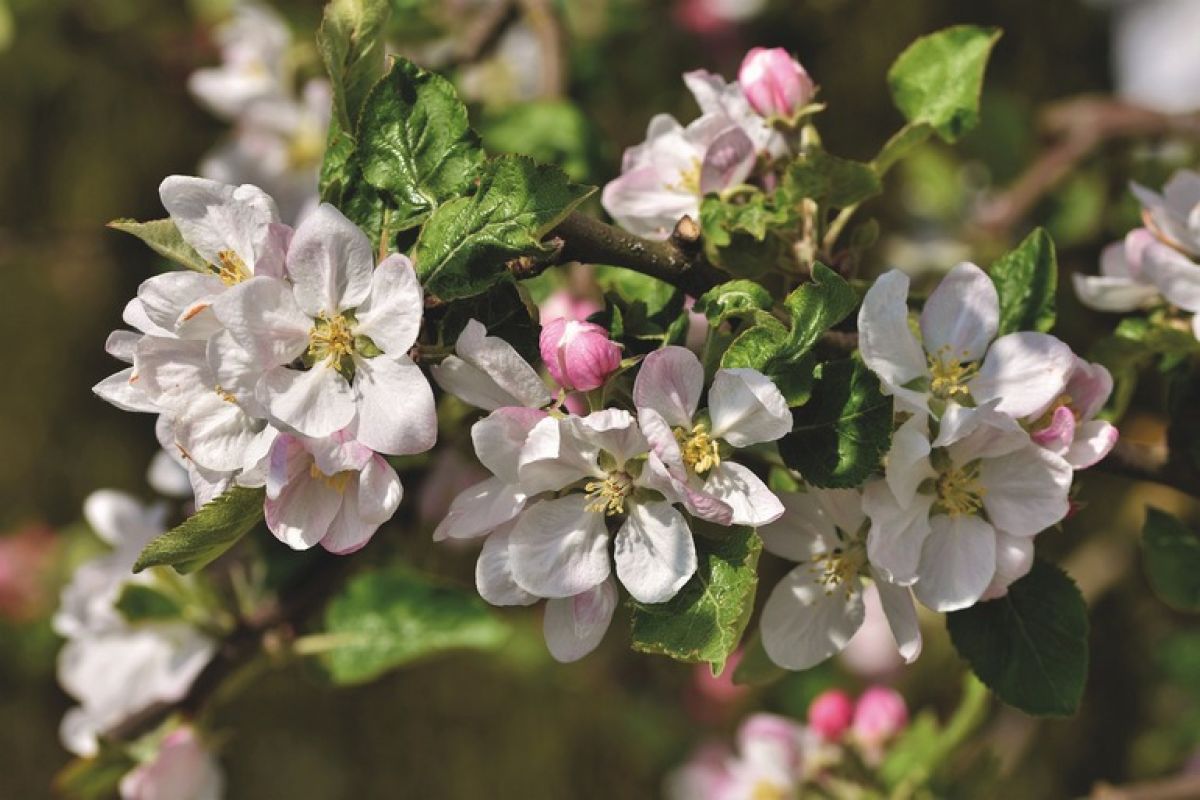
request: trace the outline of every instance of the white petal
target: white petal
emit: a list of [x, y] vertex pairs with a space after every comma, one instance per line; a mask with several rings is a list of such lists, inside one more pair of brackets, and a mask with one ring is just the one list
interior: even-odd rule
[[546, 491], [557, 490], [588, 476], [603, 477], [604, 473], [600, 471], [597, 462], [600, 449], [577, 435], [577, 424], [547, 416], [530, 430], [520, 457], [518, 472], [522, 489], [531, 495]]
[[327, 436], [349, 425], [355, 415], [355, 395], [351, 387], [340, 374], [323, 362], [306, 371], [295, 370], [285, 367], [277, 367], [267, 372], [259, 383], [257, 399], [268, 409], [273, 419], [296, 430], [306, 436], [317, 438]]
[[998, 530], [996, 530], [996, 570], [988, 588], [982, 596], [980, 600], [990, 600], [1006, 595], [1011, 584], [1028, 573], [1032, 567], [1034, 559], [1034, 540], [1030, 537], [1015, 537]]
[[800, 670], [811, 668], [844, 649], [856, 631], [861, 627], [865, 613], [858, 578], [853, 579], [854, 587], [840, 586], [831, 591], [816, 580], [817, 574], [810, 565], [801, 565], [789, 572], [772, 591], [764, 607], [760, 624], [764, 649], [773, 662], [787, 669]]
[[735, 447], [744, 447], [759, 443], [777, 440], [792, 430], [793, 419], [785, 399], [770, 378], [753, 369], [738, 368], [717, 370], [708, 395], [709, 412], [712, 422], [712, 435], [724, 439]]
[[267, 277], [257, 277], [231, 288], [214, 299], [213, 312], [235, 341], [252, 356], [254, 363], [266, 365], [280, 365], [289, 363], [303, 354], [308, 346], [313, 321], [299, 310], [285, 281]]
[[949, 272], [929, 297], [923, 309], [920, 320], [924, 349], [931, 355], [966, 362], [977, 361], [983, 357], [989, 343], [995, 337], [999, 322], [999, 298], [992, 280], [976, 265], [963, 262]]
[[438, 525], [433, 534], [433, 540], [474, 538], [486, 534], [516, 517], [526, 505], [526, 495], [516, 486], [510, 485], [497, 478], [489, 478], [463, 491], [455, 497], [446, 516]]
[[[905, 505], [912, 501], [920, 484], [937, 475], [929, 459], [931, 451], [928, 428], [928, 419], [925, 414], [917, 413], [904, 422], [895, 432], [885, 468], [885, 475], [888, 486], [899, 503]], [[950, 415], [957, 405], [952, 403], [943, 416]]]
[[911, 585], [917, 578], [921, 547], [930, 530], [929, 511], [933, 502], [933, 496], [917, 494], [907, 506], [900, 506], [884, 481], [876, 481], [866, 486], [863, 496], [864, 510], [871, 521], [867, 542], [869, 561], [889, 579], [901, 585]]
[[412, 264], [404, 254], [392, 254], [376, 267], [372, 276], [370, 295], [358, 309], [355, 332], [370, 337], [374, 343], [390, 355], [405, 355], [415, 342], [420, 331], [423, 308], [423, 294]]
[[111, 332], [105, 343], [105, 351], [115, 358], [129, 364], [133, 363], [137, 343], [141, 340], [143, 334], [134, 331], [122, 330], [116, 330]]
[[511, 525], [503, 529], [493, 532], [485, 541], [476, 563], [476, 587], [481, 597], [490, 604], [496, 606], [526, 606], [535, 603], [539, 598], [519, 588], [512, 575], [510, 552], [509, 554]]
[[158, 413], [163, 411], [158, 405], [148, 398], [141, 388], [134, 373], [134, 369], [130, 367], [113, 374], [93, 386], [92, 391], [100, 398], [124, 411], [151, 413]]
[[1141, 272], [1143, 279], [1153, 284], [1167, 301], [1187, 311], [1200, 312], [1200, 266], [1173, 248], [1156, 243], [1146, 248], [1144, 253]]
[[223, 472], [241, 469], [246, 461], [246, 451], [257, 438], [266, 423], [253, 420], [235, 403], [225, 400], [212, 390], [196, 395], [184, 414], [176, 419], [176, 441], [195, 462], [206, 469]]
[[373, 269], [375, 265], [373, 249], [367, 236], [332, 205], [323, 203], [317, 210], [308, 215], [296, 230], [287, 255], [287, 271], [293, 282], [295, 299], [299, 307], [312, 318], [324, 313], [329, 315], [361, 305], [370, 293]]
[[241, 347], [228, 330], [224, 330], [207, 340], [206, 359], [217, 385], [234, 396], [238, 402], [251, 416], [266, 418], [267, 412], [257, 400], [256, 389], [259, 379], [266, 370], [277, 365], [257, 361], [253, 353]]
[[371, 459], [355, 481], [351, 481], [345, 489], [341, 508], [320, 543], [325, 550], [337, 554], [348, 554], [358, 551], [367, 544], [381, 524], [390, 518], [398, 506], [402, 496], [402, 486], [396, 473], [382, 457], [376, 455]]
[[633, 400], [637, 409], [648, 408], [659, 413], [671, 426], [691, 428], [703, 389], [704, 370], [695, 354], [683, 347], [669, 346], [648, 354], [641, 364], [634, 386]]
[[621, 582], [634, 598], [643, 603], [661, 603], [672, 598], [694, 573], [697, 567], [697, 557], [692, 534], [684, 517], [667, 502], [635, 503], [628, 507], [628, 518], [616, 535], [614, 553], [617, 574]]
[[901, 389], [906, 384], [929, 375], [925, 352], [909, 327], [907, 299], [909, 284], [908, 276], [897, 270], [891, 270], [880, 277], [866, 293], [858, 318], [860, 352], [864, 362], [881, 380], [887, 389], [905, 399], [919, 409], [926, 409], [926, 401], [923, 395]]
[[520, 455], [530, 432], [536, 424], [547, 417], [546, 411], [521, 407], [508, 407], [498, 409], [485, 418], [476, 422], [471, 429], [471, 436], [476, 455], [481, 463], [494, 474], [510, 485], [519, 483], [518, 471]]
[[254, 185], [232, 186], [201, 178], [185, 176], [169, 176], [159, 185], [160, 198], [183, 238], [210, 264], [219, 264], [219, 252], [230, 250], [236, 253], [250, 270], [254, 269], [257, 258], [270, 234], [269, 224], [280, 221], [272, 199]]
[[502, 338], [487, 336], [485, 327], [476, 320], [470, 320], [456, 341], [455, 349], [459, 357], [492, 380], [505, 397], [512, 398], [500, 405], [521, 405], [531, 407], [543, 407], [553, 399], [544, 382], [530, 364], [523, 359], [511, 345]]
[[1040, 412], [1062, 394], [1074, 365], [1075, 356], [1068, 346], [1053, 336], [1034, 332], [1018, 332], [1003, 336], [996, 340], [988, 351], [979, 373], [968, 383], [972, 396], [979, 404], [1000, 400], [995, 409], [1016, 419]]
[[300, 550], [311, 548], [326, 536], [343, 503], [343, 495], [321, 478], [312, 478], [306, 471], [301, 473], [283, 487], [276, 499], [269, 497], [265, 500], [264, 507], [267, 526], [276, 537], [293, 549]]
[[563, 426], [574, 438], [587, 442], [612, 456], [619, 468], [632, 458], [643, 455], [650, 449], [649, 443], [638, 428], [636, 420], [629, 412], [619, 409], [608, 409], [589, 414], [583, 417], [574, 416], [568, 417]]
[[106, 542], [115, 547], [126, 547], [137, 549], [163, 532], [166, 510], [164, 506], [145, 506], [132, 496], [116, 490], [105, 489], [92, 492], [85, 500], [83, 508], [84, 518], [95, 533]]
[[440, 363], [431, 366], [431, 374], [441, 388], [470, 405], [490, 412], [502, 407], [523, 405], [514, 397], [505, 391], [487, 374], [456, 356], [450, 354]]
[[431, 387], [418, 366], [406, 354], [396, 357], [386, 354], [369, 359], [355, 358], [356, 369], [353, 387], [357, 397], [358, 412], [355, 436], [361, 443], [381, 453], [392, 455], [407, 455], [425, 452], [435, 446], [437, 435], [436, 409]]
[[587, 500], [583, 494], [574, 494], [558, 499], [540, 502], [528, 509], [521, 515], [512, 531], [510, 550], [514, 578], [523, 589], [542, 598], [570, 597], [592, 588], [608, 577], [610, 570], [608, 551], [609, 538], [604, 515], [586, 510]]
[[993, 526], [978, 517], [935, 515], [931, 521], [931, 532], [925, 540], [921, 553], [920, 578], [914, 586], [914, 592], [924, 605], [936, 611], [949, 612], [969, 607], [979, 600], [994, 575], [996, 538]]
[[136, 384], [146, 396], [160, 408], [175, 414], [185, 412], [197, 397], [211, 392], [215, 382], [206, 362], [204, 341], [174, 339], [146, 336], [139, 342], [135, 355]]
[[569, 663], [579, 660], [594, 650], [600, 643], [609, 626], [618, 601], [618, 592], [611, 578], [588, 591], [570, 598], [552, 599], [547, 602], [543, 623], [544, 637], [551, 655], [560, 663]]
[[679, 444], [669, 423], [659, 412], [647, 407], [638, 408], [638, 426], [653, 450], [664, 463], [674, 466], [682, 467], [683, 463]]
[[182, 329], [189, 319], [203, 313], [211, 299], [224, 291], [226, 287], [215, 275], [188, 271], [172, 271], [157, 275], [144, 281], [138, 288], [137, 297], [147, 316], [153, 324], [167, 331], [184, 334]]
[[996, 459], [986, 459], [981, 463], [980, 482], [987, 489], [982, 501], [989, 517], [996, 527], [1013, 535], [1032, 536], [1064, 519], [1069, 509], [1069, 493], [1073, 475], [1072, 466], [1059, 456], [1035, 445], [1030, 446]]
[[[797, 562], [807, 562], [840, 546], [836, 523], [819, 498], [819, 494], [827, 490], [810, 490], [806, 492], [785, 493], [780, 496], [784, 510], [783, 515], [776, 521], [758, 530], [765, 549], [775, 555]], [[833, 491], [853, 491], [849, 490], [828, 490]]]
[[1029, 433], [1011, 417], [995, 410], [998, 401], [991, 401], [985, 405], [973, 408], [967, 408], [952, 404], [942, 420], [946, 423], [933, 443], [935, 448], [947, 448], [952, 461], [961, 465], [978, 458], [988, 459], [1011, 453], [1028, 445], [1030, 441]]
[[704, 491], [729, 505], [733, 511], [732, 520], [733, 525], [759, 526], [773, 523], [784, 514], [784, 507], [780, 500], [751, 470], [737, 463], [724, 461], [710, 471], [706, 478]]
[[920, 654], [922, 647], [922, 638], [915, 606], [911, 590], [888, 582], [883, 576], [873, 572], [875, 589], [900, 654], [906, 663], [912, 664]]
[[686, 474], [681, 463], [666, 465], [657, 454], [651, 452], [647, 457], [644, 469], [635, 481], [635, 486], [651, 489], [659, 492], [671, 503], [682, 503], [691, 515], [724, 526], [732, 524], [733, 510], [728, 504], [702, 489], [697, 489], [690, 485], [691, 478]]
[[1116, 427], [1102, 420], [1092, 420], [1077, 427], [1075, 437], [1064, 456], [1065, 460], [1076, 470], [1086, 469], [1105, 458], [1118, 441], [1119, 433]]
[[1141, 283], [1130, 278], [1099, 276], [1087, 276], [1076, 273], [1071, 276], [1076, 295], [1082, 304], [1097, 311], [1108, 312], [1128, 312], [1153, 305], [1159, 297], [1158, 289], [1151, 284]]

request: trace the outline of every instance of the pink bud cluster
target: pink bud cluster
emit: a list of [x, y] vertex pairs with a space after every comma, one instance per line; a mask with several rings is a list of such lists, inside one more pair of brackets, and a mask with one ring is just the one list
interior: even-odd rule
[[871, 686], [854, 701], [848, 693], [841, 690], [827, 690], [814, 699], [807, 714], [809, 727], [827, 741], [833, 743], [843, 740], [848, 735], [857, 743], [868, 749], [876, 750], [900, 733], [908, 724], [908, 709], [903, 697], [893, 689], [883, 686]]
[[812, 102], [817, 87], [802, 65], [782, 48], [768, 48], [755, 47], [746, 54], [739, 70], [738, 81], [753, 110], [764, 117], [776, 117], [790, 119], [802, 108]]

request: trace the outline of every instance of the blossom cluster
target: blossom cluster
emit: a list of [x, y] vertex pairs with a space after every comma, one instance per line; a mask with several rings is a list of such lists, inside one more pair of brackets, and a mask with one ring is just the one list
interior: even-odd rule
[[882, 761], [886, 747], [908, 724], [908, 709], [901, 695], [886, 687], [873, 685], [855, 700], [842, 690], [829, 690], [815, 698], [809, 708], [807, 724], [774, 714], [758, 713], [746, 719], [738, 729], [736, 753], [719, 742], [699, 748], [686, 763], [668, 778], [665, 795], [673, 800], [751, 800], [764, 797], [780, 798], [805, 797], [808, 790], [817, 791], [831, 782], [846, 787], [842, 778], [833, 778], [848, 749], [853, 749], [864, 764], [876, 765]]
[[310, 78], [297, 90], [295, 72], [296, 55], [288, 23], [273, 9], [255, 2], [236, 3], [231, 18], [213, 31], [222, 61], [218, 66], [195, 70], [187, 84], [193, 96], [216, 116], [234, 125], [231, 135], [204, 158], [199, 171], [205, 177], [227, 183], [250, 183], [262, 187], [277, 200], [284, 219], [294, 223], [317, 206], [318, 173], [324, 152], [333, 96], [327, 79]]
[[653, 352], [641, 362], [632, 390], [632, 407], [569, 408], [565, 390], [596, 390], [620, 365], [619, 350], [601, 327], [585, 322], [559, 320], [542, 328], [541, 347], [548, 370], [562, 388], [556, 398], [536, 371], [503, 339], [488, 335], [483, 325], [472, 319], [457, 340], [454, 353], [433, 369], [434, 378], [450, 393], [490, 413], [471, 427], [476, 455], [492, 476], [459, 494], [435, 534], [436, 539], [486, 538], [475, 573], [480, 594], [494, 605], [527, 605], [546, 598], [545, 635], [552, 654], [564, 662], [579, 659], [599, 643], [617, 606], [617, 581], [640, 603], [660, 603], [672, 599], [697, 570], [697, 556], [690, 519], [725, 525], [763, 526], [777, 519], [785, 510], [777, 498], [751, 470], [731, 459], [740, 449], [777, 440], [791, 429], [791, 416], [783, 396], [769, 378], [752, 369], [718, 369], [707, 391], [707, 409], [699, 409], [706, 383], [704, 369], [692, 351], [672, 345]]
[[398, 476], [383, 456], [419, 453], [432, 448], [437, 435], [432, 387], [408, 354], [417, 339], [422, 321], [423, 297], [412, 263], [395, 253], [378, 264], [367, 236], [331, 205], [318, 206], [295, 230], [281, 222], [273, 199], [257, 187], [227, 185], [201, 178], [173, 176], [163, 182], [159, 195], [181, 237], [209, 267], [204, 271], [171, 271], [146, 280], [124, 310], [124, 321], [134, 329], [110, 335], [107, 351], [132, 365], [95, 386], [97, 394], [120, 408], [158, 414], [159, 441], [188, 470], [199, 507], [233, 486], [266, 487], [265, 516], [271, 532], [294, 549], [320, 544], [333, 553], [359, 550], [396, 510], [403, 492]]
[[1190, 327], [1196, 338], [1200, 339], [1200, 192], [1200, 171], [1180, 170], [1168, 181], [1161, 194], [1137, 184], [1133, 184], [1133, 192], [1141, 204], [1144, 225], [1129, 232], [1123, 241], [1111, 244], [1102, 252], [1099, 276], [1073, 275], [1077, 295], [1084, 304], [1096, 310], [1111, 312], [1127, 312], [1167, 303], [1192, 315]]

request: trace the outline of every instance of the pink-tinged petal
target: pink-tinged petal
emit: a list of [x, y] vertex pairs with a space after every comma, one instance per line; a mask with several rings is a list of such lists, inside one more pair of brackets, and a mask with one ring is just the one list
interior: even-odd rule
[[883, 382], [886, 391], [894, 394], [915, 410], [927, 411], [927, 399], [923, 394], [902, 388], [912, 381], [929, 376], [926, 355], [909, 326], [907, 299], [909, 284], [908, 276], [897, 270], [891, 270], [880, 277], [866, 293], [858, 318], [860, 352], [864, 362]]
[[605, 477], [597, 464], [599, 448], [579, 437], [575, 423], [548, 417], [535, 425], [530, 431], [520, 455], [518, 473], [522, 490], [531, 495], [546, 491], [555, 491], [586, 477]]
[[495, 410], [487, 417], [476, 422], [471, 429], [471, 436], [476, 455], [483, 465], [506, 483], [515, 484], [519, 483], [519, 462], [521, 453], [530, 432], [537, 423], [548, 417], [547, 413], [541, 410], [521, 407], [508, 407]]
[[970, 391], [977, 403], [983, 404], [993, 400], [999, 400], [995, 407], [997, 411], [1018, 418], [1040, 413], [1064, 392], [1067, 382], [1075, 363], [1075, 356], [1067, 345], [1051, 335], [1033, 332], [1018, 332], [999, 337], [990, 348], [978, 374], [969, 384]]
[[856, 586], [851, 590], [839, 586], [832, 591], [818, 579], [821, 572], [806, 564], [792, 569], [772, 591], [763, 610], [760, 625], [764, 649], [775, 664], [790, 670], [809, 669], [842, 650], [861, 626], [865, 613], [860, 589]]
[[[1142, 227], [1131, 230], [1124, 239], [1124, 257], [1125, 267], [1128, 272], [1127, 276], [1139, 282], [1146, 283], [1141, 271], [1147, 247], [1160, 243], [1157, 237], [1150, 229]], [[1105, 270], [1105, 262], [1101, 261], [1101, 275], [1110, 275]], [[1117, 265], [1109, 264], [1110, 269]]]
[[232, 186], [201, 178], [186, 176], [170, 176], [161, 183], [159, 190], [161, 200], [183, 238], [210, 264], [219, 265], [222, 251], [232, 251], [242, 260], [248, 270], [252, 270], [270, 235], [269, 225], [280, 221], [274, 201], [260, 189], [250, 185]]
[[313, 478], [303, 471], [283, 487], [277, 499], [266, 498], [264, 507], [267, 526], [279, 540], [296, 550], [308, 549], [320, 542], [327, 534], [343, 503], [343, 495], [321, 478]]
[[308, 347], [312, 320], [303, 314], [297, 306], [286, 282], [261, 276], [236, 286], [216, 297], [213, 302], [213, 312], [238, 345], [249, 352], [256, 363], [275, 365], [287, 364], [302, 355]]
[[[928, 416], [919, 413], [913, 415], [896, 430], [887, 459], [885, 474], [888, 486], [899, 503], [908, 504], [915, 495], [921, 483], [937, 475], [929, 459], [931, 451], [928, 427]], [[952, 403], [943, 415], [943, 427], [951, 419], [958, 405]]]
[[730, 127], [714, 139], [709, 145], [705, 153], [701, 168], [700, 179], [700, 194], [716, 192], [742, 183], [750, 174], [754, 166], [757, 156], [755, 145], [743, 129], [739, 127]]
[[635, 503], [627, 507], [628, 517], [615, 536], [614, 558], [618, 577], [633, 598], [641, 603], [661, 603], [673, 598], [696, 571], [697, 557], [691, 531], [684, 517], [667, 502], [650, 503]]
[[1034, 559], [1034, 540], [1029, 537], [1015, 537], [998, 530], [996, 534], [996, 568], [995, 573], [987, 589], [980, 599], [984, 601], [1005, 596], [1011, 584], [1028, 573], [1032, 567]]
[[654, 452], [666, 464], [682, 467], [682, 456], [678, 442], [671, 427], [664, 417], [657, 411], [648, 407], [640, 407], [638, 411], [638, 425]]
[[929, 297], [921, 314], [920, 323], [925, 351], [932, 356], [967, 362], [977, 361], [983, 357], [990, 341], [995, 338], [999, 323], [999, 298], [993, 282], [982, 270], [973, 264], [964, 262], [952, 269]]
[[695, 354], [683, 347], [669, 346], [649, 354], [642, 362], [634, 385], [633, 400], [637, 409], [648, 408], [659, 413], [671, 426], [691, 428], [703, 389], [704, 370]]
[[392, 254], [377, 266], [372, 274], [370, 294], [357, 311], [355, 333], [368, 336], [379, 347], [391, 356], [405, 355], [414, 344], [420, 331], [423, 311], [423, 293], [412, 264], [404, 254]]
[[732, 524], [733, 510], [730, 505], [704, 490], [692, 487], [682, 465], [666, 465], [655, 453], [650, 453], [645, 466], [635, 485], [660, 492], [669, 503], [680, 503], [695, 517], [720, 525], [727, 526]]
[[753, 48], [744, 57], [738, 75], [738, 83], [742, 87], [751, 106], [764, 117], [776, 116], [788, 119], [811, 102], [816, 92], [816, 86], [804, 68], [782, 48]]
[[876, 571], [872, 569], [873, 584], [883, 611], [899, 652], [905, 663], [912, 664], [919, 656], [922, 649], [922, 637], [911, 588], [894, 585]]
[[929, 513], [933, 500], [933, 496], [917, 494], [907, 506], [899, 505], [884, 480], [867, 484], [863, 494], [863, 507], [871, 522], [867, 540], [867, 549], [870, 562], [888, 579], [900, 585], [910, 585], [917, 580], [921, 548], [930, 531]]
[[1132, 311], [1154, 305], [1159, 297], [1158, 291], [1153, 285], [1140, 283], [1127, 278], [1096, 276], [1073, 274], [1072, 279], [1076, 295], [1082, 304], [1096, 311], [1120, 313]]
[[285, 433], [278, 436], [272, 446], [268, 456], [265, 487], [267, 499], [278, 499], [285, 487], [303, 472], [309, 469], [312, 462], [311, 457], [300, 438]]
[[351, 387], [338, 372], [323, 362], [306, 371], [295, 370], [285, 367], [274, 368], [265, 373], [258, 386], [257, 399], [269, 412], [273, 420], [292, 428], [306, 436], [317, 438], [327, 436], [349, 425], [356, 415], [355, 394]]
[[437, 526], [432, 537], [435, 541], [476, 538], [492, 531], [517, 517], [526, 505], [526, 495], [518, 487], [507, 484], [496, 478], [490, 478], [465, 490], [455, 497], [446, 516]]
[[1082, 424], [1076, 429], [1075, 438], [1064, 454], [1065, 460], [1076, 470], [1086, 469], [1104, 459], [1113, 448], [1119, 439], [1118, 429], [1109, 423], [1101, 420], [1093, 420]]
[[539, 338], [539, 347], [543, 362], [554, 380], [565, 389], [586, 392], [599, 388], [619, 368], [621, 360], [621, 347], [609, 338], [607, 330], [596, 324], [574, 320], [558, 319], [544, 325]]
[[544, 637], [551, 655], [562, 664], [577, 661], [592, 652], [601, 642], [611, 622], [618, 600], [618, 594], [614, 581], [610, 578], [592, 589], [570, 598], [552, 599], [547, 602], [543, 622]]
[[277, 223], [268, 223], [266, 235], [262, 242], [261, 248], [256, 261], [253, 265], [253, 276], [263, 276], [282, 280], [286, 278], [286, 254], [295, 231], [289, 224]]
[[456, 340], [457, 358], [447, 358], [440, 366], [433, 369], [434, 378], [447, 390], [474, 405], [489, 411], [504, 406], [545, 407], [553, 398], [539, 375], [517, 352], [509, 343], [498, 337], [486, 336], [486, 327], [472, 318]]
[[756, 527], [773, 523], [783, 515], [784, 507], [777, 496], [749, 469], [739, 464], [725, 461], [712, 469], [706, 477], [704, 488], [705, 493], [717, 497], [732, 508], [732, 524]]
[[437, 435], [437, 423], [435, 403], [431, 387], [420, 369], [407, 355], [393, 356], [386, 354], [369, 359], [357, 358], [353, 388], [357, 396], [356, 438], [365, 445], [378, 452], [390, 455], [407, 455], [425, 452], [435, 446]]
[[[212, 298], [224, 291], [226, 287], [216, 275], [185, 271], [169, 271], [148, 279], [139, 286], [137, 296], [146, 315], [154, 325], [167, 331], [185, 333], [184, 328], [190, 319], [202, 314]], [[211, 333], [211, 324], [203, 328], [196, 328], [196, 334]], [[187, 338], [204, 338], [200, 336]]]
[[538, 596], [550, 598], [571, 597], [591, 589], [606, 579], [610, 572], [608, 549], [609, 538], [604, 515], [585, 509], [589, 501], [583, 494], [574, 494], [562, 498], [540, 502], [526, 510], [520, 517], [512, 531], [510, 546], [513, 576], [521, 588]]
[[374, 456], [355, 480], [350, 481], [345, 487], [341, 509], [330, 525], [327, 534], [320, 542], [323, 548], [329, 552], [341, 555], [356, 552], [367, 544], [381, 524], [391, 518], [402, 499], [402, 488], [399, 478], [389, 464], [381, 456]]
[[1012, 535], [1021, 536], [1033, 536], [1064, 519], [1069, 509], [1069, 495], [1073, 474], [1072, 466], [1058, 455], [1039, 447], [1031, 446], [1001, 457], [983, 460], [980, 469], [980, 482], [986, 490], [982, 501], [989, 518], [996, 527]]
[[977, 602], [991, 581], [996, 565], [996, 538], [993, 526], [978, 517], [936, 515], [931, 520], [931, 530], [922, 547], [919, 572], [920, 578], [912, 589], [922, 604], [938, 612], [956, 611], [970, 606]]
[[1142, 269], [1142, 278], [1154, 285], [1167, 301], [1187, 311], [1200, 312], [1200, 264], [1196, 263], [1175, 249], [1157, 242], [1147, 247], [1143, 256]]
[[370, 292], [375, 261], [373, 249], [367, 236], [332, 205], [322, 204], [318, 209], [308, 215], [295, 231], [287, 257], [287, 271], [293, 282], [295, 299], [299, 307], [312, 318], [321, 314], [332, 315], [341, 311], [356, 308], [366, 300]]
[[1094, 418], [1108, 400], [1113, 388], [1113, 380], [1110, 372], [1101, 364], [1088, 362], [1081, 358], [1077, 358], [1074, 369], [1068, 381], [1066, 391], [1071, 399], [1071, 404], [1079, 415], [1080, 419], [1085, 421]]
[[686, 215], [696, 218], [699, 212], [700, 194], [677, 188], [676, 175], [669, 175], [654, 166], [646, 166], [628, 171], [606, 184], [601, 195], [602, 206], [621, 227], [637, 235], [654, 239], [666, 239], [680, 218]]
[[103, 400], [124, 411], [148, 413], [159, 413], [163, 410], [148, 397], [138, 384], [134, 369], [130, 367], [113, 374], [93, 386], [92, 391]]
[[777, 440], [792, 430], [793, 419], [786, 401], [771, 379], [756, 370], [743, 368], [717, 370], [710, 388], [708, 400], [713, 436], [723, 439], [735, 447], [745, 447], [755, 444]]
[[1048, 424], [1044, 427], [1037, 430], [1031, 431], [1031, 438], [1037, 444], [1057, 452], [1065, 450], [1075, 438], [1075, 417], [1071, 409], [1065, 406], [1061, 406], [1055, 409]]
[[353, 438], [347, 430], [340, 430], [327, 437], [303, 439], [303, 444], [312, 457], [317, 469], [327, 475], [333, 475], [345, 471], [358, 472], [365, 468], [375, 455], [373, 451]]
[[1113, 279], [1125, 279], [1129, 281], [1134, 281], [1134, 272], [1129, 261], [1126, 256], [1126, 240], [1121, 240], [1105, 246], [1100, 255], [1099, 270], [1100, 276]]
[[494, 606], [527, 606], [537, 602], [538, 598], [522, 589], [517, 585], [512, 575], [510, 552], [509, 554], [511, 526], [506, 526], [487, 537], [476, 563], [475, 577], [478, 592], [485, 601]]

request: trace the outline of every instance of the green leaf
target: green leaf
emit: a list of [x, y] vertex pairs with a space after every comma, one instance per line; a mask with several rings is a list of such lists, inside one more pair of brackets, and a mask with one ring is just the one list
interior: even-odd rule
[[171, 566], [181, 574], [193, 572], [207, 565], [224, 553], [247, 533], [262, 519], [265, 490], [260, 488], [233, 487], [207, 504], [183, 523], [153, 540], [143, 549], [132, 571], [136, 573], [153, 566]]
[[371, 87], [384, 72], [385, 44], [383, 40], [383, 32], [391, 12], [388, 0], [331, 0], [325, 6], [324, 17], [316, 36], [317, 45], [333, 89], [333, 124], [340, 136], [352, 135], [356, 130], [359, 111]]
[[1142, 541], [1145, 570], [1152, 589], [1163, 602], [1179, 611], [1200, 612], [1200, 537], [1171, 514], [1148, 506]]
[[358, 129], [358, 145], [363, 177], [373, 186], [388, 193], [396, 204], [388, 225], [393, 230], [404, 230], [422, 222], [434, 208], [447, 200], [466, 194], [478, 172], [484, 156], [478, 138], [469, 125], [467, 110], [449, 81], [437, 74], [425, 71], [405, 59], [398, 59], [386, 76], [373, 87], [365, 100]]
[[1016, 248], [992, 264], [989, 274], [998, 292], [1000, 304], [999, 335], [1020, 331], [1034, 331], [1047, 332], [1053, 328], [1055, 321], [1055, 299], [1058, 270], [1054, 243], [1044, 228], [1037, 228]]
[[720, 674], [730, 653], [737, 647], [752, 611], [757, 582], [756, 567], [762, 545], [758, 535], [750, 528], [740, 527], [721, 529], [713, 537], [700, 532], [697, 525], [698, 571], [673, 599], [661, 604], [643, 604], [632, 601], [632, 648], [641, 652], [666, 655], [679, 661], [710, 664], [714, 675]]
[[962, 25], [948, 28], [917, 39], [896, 60], [888, 72], [888, 81], [895, 104], [911, 124], [930, 124], [945, 141], [953, 142], [978, 124], [980, 99], [985, 72], [991, 51], [1001, 35], [1000, 29]]
[[711, 326], [717, 327], [731, 318], [750, 314], [755, 311], [764, 311], [769, 310], [773, 302], [770, 292], [756, 282], [744, 279], [731, 281], [718, 285], [701, 296], [695, 303], [694, 310], [705, 315]]
[[786, 326], [769, 314], [759, 313], [753, 317], [755, 323], [736, 337], [722, 356], [721, 361], [721, 368], [748, 368], [767, 373], [785, 348], [790, 333]]
[[544, 257], [552, 253], [554, 249], [540, 240], [595, 189], [574, 184], [558, 168], [537, 164], [524, 156], [502, 156], [485, 164], [477, 193], [470, 197], [457, 198], [437, 208], [422, 229], [414, 251], [418, 274], [428, 292], [444, 300], [463, 298], [482, 293], [507, 276], [506, 262], [519, 256]]
[[183, 613], [183, 608], [179, 600], [149, 585], [138, 583], [125, 583], [115, 604], [117, 609], [128, 622], [133, 623], [179, 619]]
[[812, 270], [813, 280], [797, 288], [783, 301], [792, 316], [792, 328], [787, 351], [792, 358], [808, 352], [820, 339], [823, 333], [847, 317], [859, 304], [858, 296], [851, 286], [835, 272], [819, 263], [814, 263]]
[[793, 204], [804, 198], [811, 199], [822, 205], [837, 208], [844, 208], [861, 202], [880, 193], [882, 186], [878, 173], [871, 165], [834, 156], [821, 149], [812, 149], [803, 154], [789, 166], [783, 180], [782, 191]]
[[1087, 607], [1074, 583], [1058, 566], [1036, 559], [1030, 573], [1013, 584], [1005, 597], [981, 603], [947, 616], [947, 626], [954, 646], [976, 674], [1002, 701], [1032, 715], [1067, 716], [1074, 714], [1081, 700], [1087, 675], [1088, 655], [1088, 630]]
[[177, 265], [202, 273], [212, 273], [211, 267], [182, 237], [173, 221], [166, 219], [144, 222], [128, 219], [119, 219], [108, 223], [108, 227], [137, 237], [157, 253]]
[[326, 656], [325, 663], [332, 680], [339, 684], [367, 683], [392, 669], [435, 654], [458, 649], [496, 649], [508, 639], [510, 631], [474, 593], [435, 584], [406, 568], [398, 567], [356, 575], [328, 605], [325, 616], [326, 638], [335, 645]]
[[871, 163], [877, 174], [881, 176], [885, 175], [895, 163], [902, 159], [917, 147], [927, 141], [934, 131], [927, 123], [910, 124], [904, 126], [886, 142]]
[[712, 263], [737, 276], [756, 277], [768, 272], [778, 261], [783, 251], [783, 241], [772, 233], [776, 228], [791, 227], [791, 207], [777, 208], [770, 197], [756, 189], [751, 192], [739, 192], [735, 200], [726, 200], [711, 194], [701, 201], [700, 222], [706, 255]]
[[793, 411], [794, 429], [778, 443], [780, 455], [788, 466], [799, 471], [807, 482], [820, 488], [848, 488], [858, 486], [878, 470], [891, 442], [893, 414], [893, 398], [882, 394], [878, 379], [856, 359], [822, 363], [817, 369], [812, 401]]

